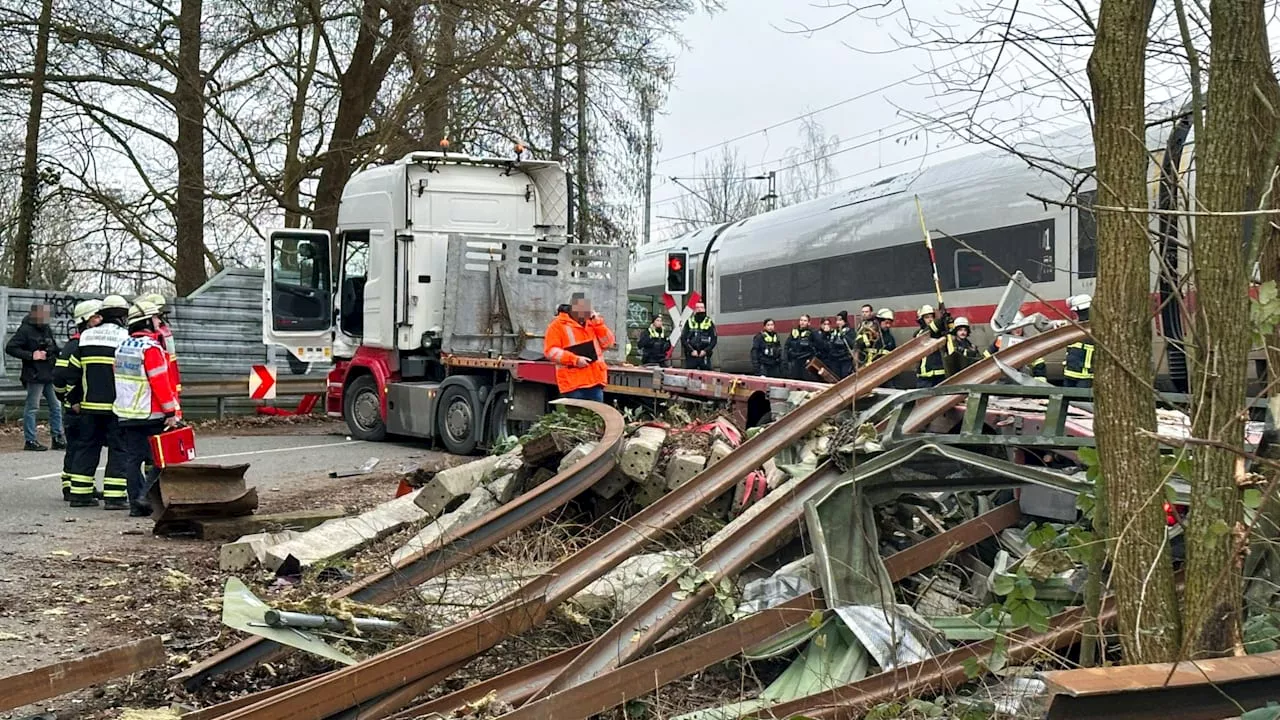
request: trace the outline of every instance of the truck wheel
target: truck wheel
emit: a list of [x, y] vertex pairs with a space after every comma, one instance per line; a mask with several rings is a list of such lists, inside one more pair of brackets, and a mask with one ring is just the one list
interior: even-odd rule
[[505, 436], [512, 435], [519, 437], [529, 429], [530, 423], [512, 420], [508, 416], [509, 411], [507, 391], [501, 391], [501, 394], [494, 398], [486, 421], [485, 436], [485, 445], [491, 447]]
[[476, 450], [478, 443], [475, 430], [479, 419], [479, 413], [473, 405], [470, 393], [466, 387], [459, 385], [451, 385], [442, 392], [437, 405], [437, 429], [442, 442], [449, 452], [458, 455], [469, 455]]
[[383, 440], [386, 435], [386, 426], [381, 414], [381, 400], [377, 384], [373, 375], [361, 375], [348, 385], [344, 394], [344, 417], [352, 437], [356, 439], [375, 442]]

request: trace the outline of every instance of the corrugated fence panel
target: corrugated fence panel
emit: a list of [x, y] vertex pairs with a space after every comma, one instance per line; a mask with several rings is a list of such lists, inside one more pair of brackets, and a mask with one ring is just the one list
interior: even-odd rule
[[[262, 341], [262, 296], [263, 274], [261, 270], [234, 268], [224, 270], [187, 298], [170, 299], [168, 307], [176, 347], [184, 381], [244, 379], [246, 383], [252, 365], [268, 364], [268, 350]], [[19, 325], [34, 303], [50, 304], [53, 312], [52, 323], [58, 343], [63, 343], [73, 329], [72, 310], [80, 300], [97, 296], [86, 293], [0, 288], [0, 302], [3, 306], [5, 343]], [[302, 374], [324, 377], [329, 365], [286, 363], [286, 352], [275, 352], [279, 375]], [[6, 355], [0, 362], [0, 370], [6, 378], [2, 385], [17, 387], [21, 361]]]

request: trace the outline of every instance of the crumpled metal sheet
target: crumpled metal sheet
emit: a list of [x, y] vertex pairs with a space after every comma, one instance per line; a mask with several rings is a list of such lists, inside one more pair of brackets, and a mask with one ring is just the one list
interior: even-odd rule
[[882, 670], [890, 670], [901, 666], [919, 662], [952, 649], [942, 636], [908, 606], [895, 604], [891, 605], [848, 605], [835, 608], [835, 613], [867, 650]]

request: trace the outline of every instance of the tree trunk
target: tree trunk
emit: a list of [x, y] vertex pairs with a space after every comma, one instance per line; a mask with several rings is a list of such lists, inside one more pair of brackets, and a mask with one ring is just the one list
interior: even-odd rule
[[577, 225], [576, 236], [580, 242], [588, 242], [590, 226], [589, 182], [588, 172], [589, 166], [589, 140], [587, 95], [588, 79], [586, 60], [588, 51], [587, 44], [586, 0], [578, 0], [575, 9], [575, 40], [576, 126], [576, 190], [577, 200], [576, 219]]
[[[439, 4], [435, 49], [435, 70], [433, 74], [437, 77], [453, 77], [456, 71], [457, 59], [457, 31], [461, 13], [459, 5], [451, 0], [443, 0]], [[428, 147], [436, 148], [441, 140], [447, 138], [449, 130], [450, 88], [453, 83], [430, 83], [436, 86], [426, 98], [424, 113], [425, 140]]]
[[322, 158], [313, 210], [313, 227], [333, 231], [337, 225], [338, 209], [343, 188], [353, 172], [359, 131], [395, 58], [399, 53], [412, 27], [413, 12], [417, 4], [415, 0], [396, 0], [388, 4], [388, 13], [391, 18], [391, 33], [379, 50], [378, 45], [382, 20], [380, 8], [384, 5], [376, 0], [365, 0], [362, 11], [361, 24], [348, 66], [339, 79], [339, 100], [327, 150]]
[[551, 117], [551, 151], [553, 160], [563, 159], [564, 143], [564, 75], [567, 15], [566, 0], [557, 0], [554, 34], [554, 58]]
[[[1149, 277], [1151, 253], [1145, 215], [1098, 211], [1098, 277], [1092, 329], [1098, 348], [1096, 376], [1096, 434], [1104, 486], [1099, 500], [1108, 503], [1109, 531], [1114, 548], [1111, 582], [1118, 602], [1121, 641], [1127, 663], [1165, 662], [1177, 658], [1180, 638], [1180, 621], [1162, 508], [1164, 496], [1156, 442], [1142, 432], [1154, 432], [1156, 425], [1153, 394], [1152, 337]], [[1145, 54], [1151, 9], [1150, 0], [1102, 0], [1095, 43], [1087, 65], [1095, 109], [1094, 137], [1099, 206], [1147, 207], [1144, 95]]]
[[[1198, 217], [1191, 249], [1196, 292], [1191, 350], [1193, 388], [1192, 435], [1243, 449], [1243, 403], [1250, 338], [1248, 332], [1248, 270], [1244, 261], [1247, 244], [1242, 218], [1210, 214]], [[1192, 511], [1187, 528], [1186, 608], [1185, 619], [1189, 650], [1194, 658], [1228, 654], [1240, 641], [1242, 543], [1236, 540], [1241, 511], [1236, 480], [1239, 455], [1223, 448], [1203, 447], [1195, 452], [1191, 492]], [[1254, 88], [1258, 77], [1251, 60], [1264, 27], [1253, 20], [1262, 17], [1262, 0], [1213, 0], [1210, 6], [1213, 66], [1208, 85], [1205, 138], [1197, 138], [1198, 154], [1197, 203], [1209, 213], [1246, 210], [1251, 171], [1256, 156], [1252, 151]]]
[[290, 127], [285, 150], [282, 193], [285, 209], [285, 226], [289, 228], [300, 228], [302, 220], [300, 190], [304, 169], [299, 155], [309, 91], [317, 66], [322, 37], [322, 24], [319, 7], [313, 2], [307, 2], [308, 8], [298, 7], [298, 13], [307, 12], [312, 19], [310, 44], [304, 60], [302, 42], [303, 28], [298, 29], [298, 65], [295, 77], [295, 91], [290, 110]]
[[202, 36], [201, 32], [202, 0], [182, 0], [177, 19], [179, 46], [173, 99], [177, 122], [177, 139], [176, 146], [178, 181], [175, 205], [175, 288], [177, 296], [184, 296], [204, 284], [207, 278], [203, 237], [205, 181], [204, 174], [204, 122], [205, 110], [201, 64]]
[[15, 287], [24, 288], [29, 287], [31, 280], [32, 256], [32, 243], [36, 215], [38, 210], [39, 178], [38, 160], [39, 154], [39, 133], [43, 107], [52, 7], [52, 0], [43, 0], [40, 14], [32, 77], [31, 94], [27, 119], [20, 193], [18, 222], [13, 245], [13, 270], [10, 282]]

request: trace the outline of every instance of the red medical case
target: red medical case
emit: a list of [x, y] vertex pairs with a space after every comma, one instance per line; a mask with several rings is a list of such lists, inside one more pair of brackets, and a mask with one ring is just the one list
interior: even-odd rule
[[196, 459], [196, 451], [194, 433], [192, 427], [183, 426], [150, 437], [151, 449], [155, 465], [158, 469], [187, 462]]

